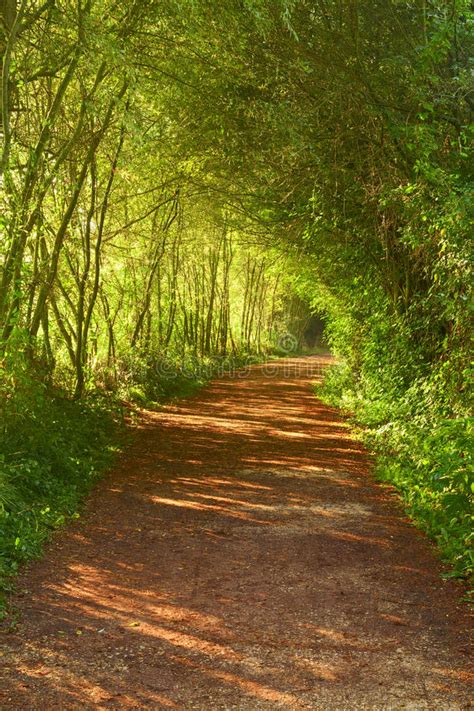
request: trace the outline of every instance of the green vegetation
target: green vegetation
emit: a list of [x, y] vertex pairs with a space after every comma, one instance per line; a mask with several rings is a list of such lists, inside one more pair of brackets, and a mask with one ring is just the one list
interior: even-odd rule
[[21, 345], [17, 342], [14, 350], [6, 353], [6, 368], [0, 386], [0, 589], [0, 613], [2, 608], [1, 593], [8, 588], [8, 580], [22, 562], [38, 554], [45, 539], [68, 519], [76, 515], [81, 499], [110, 461], [119, 440], [121, 413], [116, 405], [99, 393], [94, 393], [79, 401], [71, 400], [63, 392], [48, 390], [27, 362], [17, 356]]
[[190, 0], [111, 2], [107, 0], [5, 0], [0, 37], [2, 58], [1, 129], [0, 349], [2, 402], [0, 492], [4, 568], [36, 549], [46, 530], [76, 508], [76, 502], [102, 466], [117, 397], [148, 404], [190, 390], [224, 364], [273, 352], [287, 331], [301, 344], [309, 312], [324, 316], [331, 345], [340, 360], [325, 382], [323, 396], [354, 413], [379, 456], [380, 475], [399, 486], [413, 516], [437, 539], [456, 574], [468, 574], [469, 501], [472, 491], [470, 420], [470, 326], [472, 322], [472, 90], [473, 10], [468, 0], [351, 0], [347, 2], [295, 0]]
[[[380, 375], [380, 364], [376, 363], [365, 363], [363, 377], [355, 383], [347, 365], [337, 365], [330, 370], [322, 386], [317, 388], [317, 395], [332, 405], [341, 407], [351, 414], [354, 422], [360, 425], [360, 435], [369, 448], [377, 454], [376, 471], [378, 478], [394, 485], [400, 493], [408, 511], [414, 522], [436, 540], [445, 560], [453, 566], [451, 575], [465, 577], [472, 573], [474, 561], [472, 545], [473, 535], [473, 517], [472, 500], [474, 491], [472, 474], [474, 467], [472, 442], [473, 438], [473, 418], [463, 414], [453, 416], [452, 411], [444, 407], [439, 392], [438, 374], [419, 379], [406, 386], [395, 380], [389, 389], [381, 389], [377, 382]], [[388, 382], [389, 369], [383, 370]], [[370, 372], [371, 364], [376, 372]]]

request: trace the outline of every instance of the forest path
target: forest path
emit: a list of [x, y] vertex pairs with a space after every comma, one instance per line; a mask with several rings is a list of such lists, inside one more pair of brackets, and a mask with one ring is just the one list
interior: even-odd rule
[[147, 412], [128, 452], [94, 491], [83, 518], [56, 535], [45, 556], [20, 577], [15, 603], [22, 613], [17, 628], [0, 639], [0, 709], [198, 709], [205, 711], [232, 709], [348, 709], [469, 709], [466, 626], [467, 612], [458, 602], [462, 587], [439, 579], [440, 567], [429, 542], [405, 521], [389, 490], [371, 481], [369, 457], [351, 437], [341, 416], [315, 399], [309, 387], [325, 358], [304, 358], [253, 367], [245, 377], [220, 379], [190, 399], [156, 412]]

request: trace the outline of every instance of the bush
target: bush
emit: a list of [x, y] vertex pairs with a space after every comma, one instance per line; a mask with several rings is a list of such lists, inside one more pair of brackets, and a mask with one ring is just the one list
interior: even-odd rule
[[68, 519], [75, 517], [82, 498], [110, 462], [117, 445], [120, 418], [118, 409], [114, 402], [96, 393], [79, 402], [68, 399], [59, 390], [51, 391], [23, 367], [3, 370], [0, 381], [0, 595], [8, 589], [9, 579], [17, 570], [21, 563], [38, 555], [45, 540]]
[[152, 407], [175, 398], [190, 396], [213, 378], [243, 367], [262, 361], [265, 357], [242, 353], [236, 353], [223, 356], [219, 355], [198, 356], [191, 352], [178, 355], [169, 354], [161, 356], [143, 355], [134, 353], [121, 363], [119, 394], [124, 398], [144, 407]]

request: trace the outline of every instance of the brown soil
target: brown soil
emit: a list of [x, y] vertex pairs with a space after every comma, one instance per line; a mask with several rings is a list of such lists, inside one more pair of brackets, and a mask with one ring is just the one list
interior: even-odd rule
[[431, 544], [407, 522], [390, 489], [374, 483], [370, 475], [371, 462], [338, 413], [315, 400], [309, 385], [324, 359], [312, 358], [281, 362], [268, 368], [256, 366], [243, 378], [222, 378], [193, 398], [158, 412], [145, 412], [130, 450], [91, 496], [82, 519], [57, 535], [43, 558], [22, 574], [14, 601], [21, 614], [16, 630], [1, 635], [0, 709], [198, 709], [202, 710], [253, 709], [468, 709], [467, 609], [459, 603], [461, 585], [440, 579], [441, 566]]

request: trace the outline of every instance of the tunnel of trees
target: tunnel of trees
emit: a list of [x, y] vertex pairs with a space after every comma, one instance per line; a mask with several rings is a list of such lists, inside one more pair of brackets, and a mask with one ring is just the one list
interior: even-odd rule
[[318, 395], [351, 412], [363, 428], [366, 441], [378, 454], [378, 473], [398, 487], [413, 517], [435, 538], [458, 576], [469, 571], [470, 478], [469, 359], [472, 204], [472, 80], [473, 10], [468, 0], [129, 0], [4, 0], [0, 39], [2, 59], [1, 111], [0, 366], [0, 578], [15, 570], [20, 561], [36, 553], [47, 532], [76, 510], [77, 500], [107, 460], [120, 400], [155, 403], [208, 378], [215, 368], [315, 344], [325, 323], [325, 338], [336, 358]]

